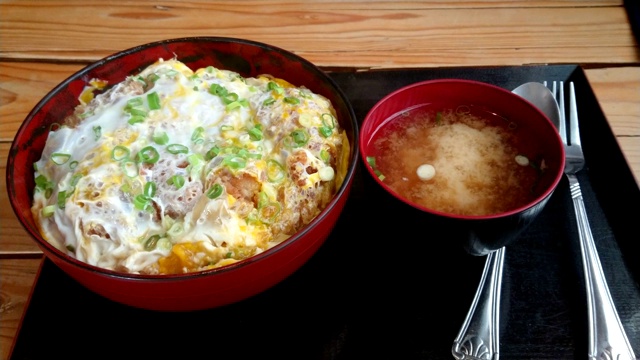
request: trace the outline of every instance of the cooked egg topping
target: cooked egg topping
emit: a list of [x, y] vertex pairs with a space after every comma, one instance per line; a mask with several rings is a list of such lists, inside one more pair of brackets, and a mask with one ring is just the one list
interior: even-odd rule
[[174, 59], [158, 61], [138, 74], [110, 87], [105, 81], [93, 79], [79, 97], [80, 103], [73, 114], [50, 132], [41, 159], [34, 164], [36, 185], [32, 212], [45, 239], [61, 250], [89, 264], [112, 270], [130, 273], [165, 274], [192, 272], [226, 265], [260, 253], [289, 237], [312, 220], [329, 202], [343, 181], [348, 164], [349, 143], [329, 100], [307, 89], [267, 75], [247, 79], [237, 73], [210, 66], [193, 71], [181, 62]]

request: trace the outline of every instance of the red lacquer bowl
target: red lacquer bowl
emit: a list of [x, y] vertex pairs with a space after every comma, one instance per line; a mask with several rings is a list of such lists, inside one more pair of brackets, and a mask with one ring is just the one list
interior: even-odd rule
[[[211, 37], [196, 37], [166, 40], [143, 45], [120, 52], [99, 61], [79, 71], [60, 84], [42, 99], [28, 115], [19, 129], [12, 144], [8, 158], [6, 180], [10, 202], [20, 222], [37, 243], [47, 257], [67, 274], [89, 289], [113, 301], [140, 308], [165, 311], [185, 311], [212, 308], [236, 302], [260, 293], [281, 281], [301, 267], [320, 247], [332, 230], [346, 203], [354, 176], [359, 148], [356, 116], [347, 98], [332, 79], [316, 66], [291, 52], [269, 45], [240, 39]], [[89, 80], [96, 78], [117, 83], [149, 66], [160, 58], [169, 59], [175, 57], [193, 69], [209, 66], [235, 71], [245, 77], [269, 74], [327, 97], [335, 107], [340, 124], [346, 131], [351, 145], [348, 171], [344, 182], [331, 202], [312, 222], [284, 242], [260, 254], [234, 264], [216, 269], [189, 274], [150, 276], [118, 273], [86, 264], [62, 253], [42, 238], [30, 212], [34, 187], [33, 163], [39, 159], [51, 124], [69, 115], [78, 103], [78, 97]]]
[[[360, 128], [360, 145], [361, 159], [365, 164], [367, 171], [385, 193], [415, 209], [423, 214], [424, 224], [430, 235], [429, 240], [450, 242], [459, 245], [472, 255], [485, 255], [511, 243], [534, 221], [552, 195], [562, 177], [565, 162], [563, 145], [557, 130], [545, 114], [529, 102], [508, 90], [483, 82], [458, 79], [440, 79], [415, 83], [392, 92], [375, 104], [365, 117]], [[389, 186], [389, 180], [381, 180], [368, 158], [376, 154], [375, 139], [383, 127], [402, 118], [399, 114], [410, 112], [418, 108], [432, 106], [429, 104], [446, 104], [445, 109], [460, 106], [476, 110], [480, 113], [496, 115], [509, 122], [513, 135], [519, 139], [519, 150], [537, 159], [544, 159], [544, 169], [532, 191], [533, 195], [529, 201], [518, 206], [501, 212], [482, 215], [461, 215], [437, 210], [423, 205], [404, 196]], [[463, 149], [467, 144], [459, 144]]]

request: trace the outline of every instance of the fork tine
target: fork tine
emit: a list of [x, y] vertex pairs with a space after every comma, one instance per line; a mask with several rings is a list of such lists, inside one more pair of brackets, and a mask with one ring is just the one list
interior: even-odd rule
[[[560, 117], [559, 132], [563, 143], [567, 144], [566, 125], [565, 103], [564, 98], [564, 82], [559, 80], [558, 93], [557, 97], [560, 113]], [[554, 89], [556, 86], [556, 81], [554, 81]]]
[[569, 139], [569, 144], [574, 145], [581, 145], [579, 129], [578, 120], [576, 99], [574, 86], [573, 82], [570, 82], [570, 102], [569, 107], [570, 105], [569, 134], [570, 134]]

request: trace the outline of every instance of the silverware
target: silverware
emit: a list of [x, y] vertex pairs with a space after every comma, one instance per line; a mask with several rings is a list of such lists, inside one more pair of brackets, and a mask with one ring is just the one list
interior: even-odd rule
[[[560, 124], [559, 129], [560, 135], [565, 145], [566, 158], [565, 173], [568, 179], [579, 231], [579, 236], [586, 286], [589, 329], [588, 354], [589, 359], [637, 360], [613, 303], [595, 246], [578, 180], [576, 174], [584, 168], [585, 163], [580, 138], [575, 91], [573, 82], [569, 82], [569, 117], [568, 132], [565, 112], [564, 85], [562, 80], [557, 87], [557, 97], [560, 110]], [[554, 80], [552, 91], [556, 96], [556, 84]]]
[[[482, 276], [471, 306], [460, 330], [453, 344], [452, 351], [453, 357], [459, 360], [465, 359], [472, 360], [480, 359], [485, 360], [499, 360], [499, 317], [502, 276], [505, 252], [505, 248], [503, 247], [487, 255]], [[529, 101], [543, 111], [557, 127], [559, 122], [559, 112], [555, 97], [545, 86], [539, 83], [529, 82], [516, 87], [513, 92]]]
[[474, 360], [499, 360], [499, 314], [501, 285], [505, 251], [505, 246], [493, 252], [488, 254], [481, 279], [471, 306], [460, 330], [453, 344], [452, 351], [453, 357], [459, 360], [465, 359]]

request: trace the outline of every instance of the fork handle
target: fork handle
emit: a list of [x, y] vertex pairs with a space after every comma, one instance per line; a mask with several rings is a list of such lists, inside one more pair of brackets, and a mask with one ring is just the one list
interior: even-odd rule
[[589, 328], [589, 350], [588, 355], [589, 359], [619, 359], [636, 360], [635, 356], [612, 300], [596, 249], [588, 220], [579, 182], [574, 175], [567, 174], [568, 178], [577, 221], [586, 285]]
[[482, 276], [471, 306], [457, 337], [454, 341], [452, 348], [452, 353], [455, 359], [462, 360], [499, 360], [499, 316], [501, 285], [505, 251], [505, 246], [487, 255]]

